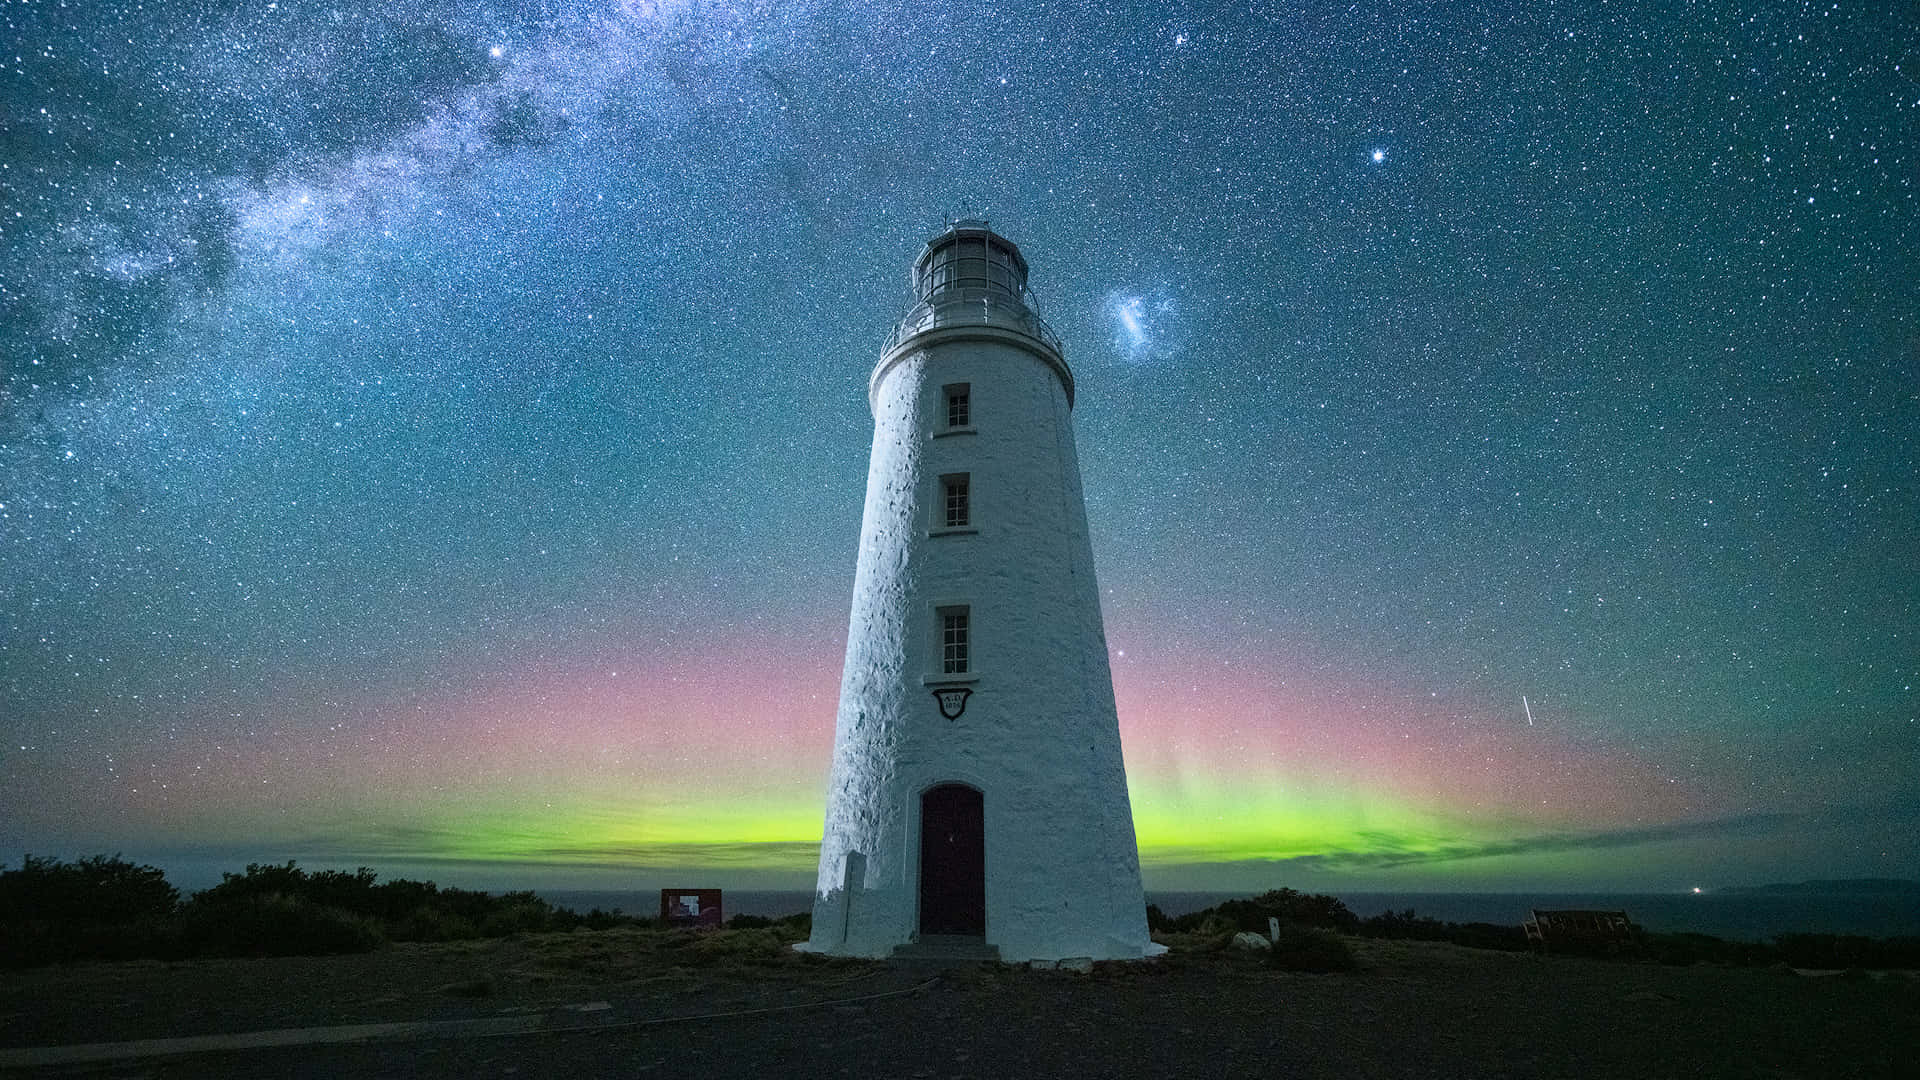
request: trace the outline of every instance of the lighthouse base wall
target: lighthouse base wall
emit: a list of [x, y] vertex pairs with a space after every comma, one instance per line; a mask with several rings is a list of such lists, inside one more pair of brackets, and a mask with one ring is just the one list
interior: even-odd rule
[[[1139, 959], [1159, 953], [1144, 928], [1144, 905], [1136, 927], [1121, 925], [1129, 920], [1120, 912], [1110, 912], [1105, 920], [1092, 920], [1069, 898], [1029, 892], [1026, 905], [1008, 905], [997, 917], [991, 913], [984, 943], [996, 947], [1002, 960], [1011, 963], [1086, 958], [1097, 960]], [[911, 914], [917, 898], [904, 889], [863, 891], [851, 898], [844, 889], [816, 897], [812, 937], [799, 947], [803, 951], [850, 957], [887, 958], [898, 948], [919, 939]]]
[[[921, 878], [921, 795], [942, 783], [963, 783], [982, 792], [984, 805], [985, 943], [996, 947], [1006, 962], [1053, 961], [1070, 958], [1133, 959], [1153, 954], [1122, 775], [1082, 774], [1067, 782], [1042, 743], [1030, 736], [1020, 756], [970, 762], [974, 767], [955, 771], [955, 763], [907, 762], [871, 805], [878, 813], [859, 815], [859, 822], [872, 827], [859, 842], [876, 850], [876, 858], [851, 849], [856, 825], [828, 836], [822, 871], [837, 861], [839, 870], [821, 875], [834, 885], [816, 893], [809, 950], [836, 955], [883, 957], [921, 937], [925, 885]], [[1085, 770], [1085, 737], [1060, 732], [1059, 747], [1077, 746], [1080, 770]], [[1005, 743], [983, 739], [983, 749]]]

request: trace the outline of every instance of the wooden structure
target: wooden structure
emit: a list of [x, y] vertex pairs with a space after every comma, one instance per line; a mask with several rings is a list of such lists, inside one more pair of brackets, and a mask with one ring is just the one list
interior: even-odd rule
[[1554, 947], [1580, 952], [1602, 951], [1615, 952], [1638, 945], [1641, 931], [1623, 910], [1547, 910], [1533, 909], [1523, 926], [1529, 944], [1545, 952]]

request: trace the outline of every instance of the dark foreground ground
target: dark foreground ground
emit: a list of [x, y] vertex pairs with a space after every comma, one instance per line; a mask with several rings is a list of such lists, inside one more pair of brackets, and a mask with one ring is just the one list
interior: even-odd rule
[[[690, 1080], [777, 1077], [1381, 1077], [1920, 1077], [1920, 980], [1910, 974], [1809, 976], [1782, 969], [1686, 968], [1476, 951], [1443, 944], [1355, 941], [1359, 972], [1315, 976], [1274, 971], [1253, 954], [1180, 952], [1150, 964], [1103, 966], [1088, 974], [991, 968], [940, 972], [794, 957], [767, 931], [693, 939], [639, 930], [397, 947], [362, 956], [93, 965], [0, 973], [0, 1048], [19, 1048], [401, 1021], [482, 1021], [451, 1035], [444, 1026], [373, 1041], [243, 1049], [7, 1070], [8, 1075], [103, 1075], [123, 1077], [668, 1076]], [[479, 1035], [487, 1026], [539, 1028], [517, 1034]]]

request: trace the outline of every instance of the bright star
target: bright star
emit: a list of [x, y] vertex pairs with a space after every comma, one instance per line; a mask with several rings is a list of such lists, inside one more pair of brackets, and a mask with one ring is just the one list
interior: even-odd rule
[[1374, 148], [1371, 153], [1371, 160], [1375, 163], [1383, 163], [1387, 152], [1381, 148]]

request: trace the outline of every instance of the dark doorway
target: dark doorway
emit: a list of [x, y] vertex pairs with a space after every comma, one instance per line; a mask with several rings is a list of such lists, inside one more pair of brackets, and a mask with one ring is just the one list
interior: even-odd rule
[[920, 934], [985, 935], [983, 795], [980, 791], [963, 785], [949, 784], [931, 788], [922, 795], [920, 881]]

